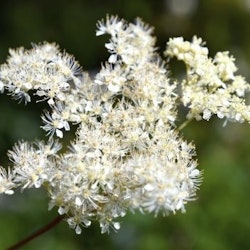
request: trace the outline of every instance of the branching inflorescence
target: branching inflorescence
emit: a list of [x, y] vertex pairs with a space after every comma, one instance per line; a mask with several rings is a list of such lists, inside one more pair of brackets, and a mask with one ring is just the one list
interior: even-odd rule
[[[187, 70], [186, 78], [181, 82], [181, 93], [176, 91], [177, 82], [170, 81], [165, 61], [158, 55], [155, 46], [155, 39], [152, 35], [153, 29], [138, 19], [133, 24], [113, 16], [97, 23], [97, 35], [109, 34], [112, 38], [104, 45], [112, 55], [92, 80], [72, 56], [60, 51], [56, 44], [46, 43], [35, 45], [29, 51], [22, 48], [10, 51], [10, 56], [0, 69], [0, 90], [11, 94], [15, 99], [22, 100], [26, 103], [31, 101], [30, 93], [37, 96], [40, 101], [46, 101], [51, 109], [42, 115], [43, 128], [48, 136], [48, 142], [18, 142], [8, 154], [13, 166], [0, 169], [0, 193], [13, 194], [16, 188], [45, 188], [50, 199], [49, 208], [57, 207], [59, 215], [64, 215], [69, 225], [80, 235], [82, 227], [88, 227], [93, 220], [99, 221], [102, 233], [108, 232], [111, 227], [116, 230], [120, 228], [119, 217], [123, 217], [128, 210], [154, 213], [166, 215], [170, 212], [185, 211], [185, 204], [194, 198], [201, 180], [195, 157], [195, 147], [183, 139], [176, 128], [177, 112], [178, 105], [182, 104], [189, 109], [187, 119], [208, 119], [215, 114], [226, 121], [250, 121], [249, 107], [245, 103], [244, 97], [250, 86], [241, 76], [235, 75], [236, 69], [233, 57], [226, 52], [219, 52], [213, 59], [208, 57], [208, 50], [200, 38], [194, 37], [192, 43], [179, 38], [169, 39], [165, 52], [167, 58], [175, 57], [185, 63]], [[71, 124], [78, 124], [76, 135], [67, 152], [61, 153], [64, 131], [70, 130]]]

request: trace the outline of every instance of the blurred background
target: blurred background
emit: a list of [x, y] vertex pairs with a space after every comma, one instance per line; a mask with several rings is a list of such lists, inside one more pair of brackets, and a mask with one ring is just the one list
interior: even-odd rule
[[[204, 170], [204, 181], [197, 195], [199, 199], [186, 205], [186, 213], [154, 218], [152, 215], [128, 214], [123, 220], [120, 232], [101, 235], [98, 224], [87, 229], [79, 236], [63, 222], [22, 249], [33, 249], [42, 250], [87, 249], [100, 250], [104, 249], [135, 250], [190, 250], [211, 249], [215, 250], [250, 249], [250, 145], [250, 124], [232, 124], [222, 127], [223, 122], [213, 118], [210, 122], [194, 122], [182, 131], [185, 138], [196, 143], [199, 168]], [[250, 0], [130, 0], [59, 0], [47, 0], [39, 1], [12, 0], [1, 1], [0, 14], [0, 63], [4, 63], [8, 54], [8, 49], [23, 46], [30, 49], [31, 44], [46, 41], [59, 43], [60, 47], [76, 57], [86, 71], [97, 71], [108, 56], [104, 44], [108, 37], [95, 37], [96, 22], [110, 14], [116, 14], [132, 22], [138, 16], [154, 27], [157, 38], [157, 45], [162, 52], [169, 37], [182, 36], [186, 39], [191, 39], [193, 35], [201, 36], [207, 43], [211, 57], [217, 51], [229, 50], [235, 57], [240, 72], [250, 81]], [[29, 190], [13, 196], [0, 196], [0, 249], [4, 249], [50, 221], [57, 215], [57, 211], [47, 212], [48, 199], [45, 192], [37, 190]], [[42, 124], [39, 116], [44, 108], [42, 104], [26, 106], [13, 101], [8, 96], [0, 95], [0, 153], [1, 165], [8, 166], [6, 154], [16, 141], [22, 139], [28, 140], [43, 139], [43, 131], [39, 128]], [[169, 66], [173, 73], [173, 77], [177, 77], [184, 66], [175, 62]]]

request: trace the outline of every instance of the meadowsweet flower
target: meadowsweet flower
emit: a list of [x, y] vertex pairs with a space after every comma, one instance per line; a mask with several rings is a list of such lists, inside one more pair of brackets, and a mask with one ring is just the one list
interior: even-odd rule
[[59, 104], [58, 106], [57, 104], [55, 109], [54, 109], [52, 114], [45, 112], [41, 117], [45, 125], [41, 127], [47, 132], [47, 135], [53, 136], [55, 133], [57, 137], [62, 138], [63, 136], [62, 128], [69, 132], [70, 128], [68, 121], [67, 122], [69, 114], [63, 110], [63, 106]]
[[14, 164], [12, 172], [13, 176], [13, 181], [17, 186], [21, 186], [22, 189], [34, 187], [39, 189], [43, 183], [49, 181], [50, 176], [53, 171], [53, 165], [49, 158], [54, 156], [60, 148], [60, 144], [56, 143], [55, 144], [50, 142], [47, 146], [44, 143], [40, 142], [34, 145], [32, 145], [26, 142], [19, 142], [14, 146], [13, 150], [9, 151], [8, 154], [10, 159]]
[[67, 92], [70, 87], [71, 82], [73, 82], [75, 86], [78, 86], [80, 81], [79, 79], [82, 73], [81, 68], [74, 58], [66, 53], [60, 53], [58, 46], [53, 43], [44, 43], [37, 45], [34, 44], [32, 49], [26, 50], [22, 47], [15, 50], [10, 50], [10, 55], [5, 64], [1, 65], [0, 72], [1, 70], [0, 79], [1, 84], [17, 99], [24, 98], [27, 103], [31, 101], [28, 91], [35, 90], [35, 94], [48, 100], [51, 105], [56, 100], [65, 100], [65, 92]]
[[[75, 230], [76, 234], [80, 234], [83, 227], [89, 227], [94, 220], [99, 222], [102, 234], [112, 229], [116, 231], [120, 229], [120, 220], [129, 211], [167, 215], [179, 211], [184, 212], [186, 203], [195, 199], [196, 192], [201, 182], [201, 171], [197, 169], [195, 146], [184, 139], [176, 125], [178, 118], [178, 106], [180, 102], [189, 109], [187, 119], [208, 120], [214, 115], [226, 120], [239, 122], [250, 121], [250, 109], [245, 103], [245, 95], [249, 90], [249, 85], [242, 76], [236, 74], [237, 70], [234, 58], [227, 52], [218, 52], [213, 59], [209, 57], [209, 52], [201, 38], [194, 37], [191, 43], [180, 37], [170, 39], [164, 54], [169, 57], [175, 57], [185, 63], [187, 71], [186, 78], [180, 83], [182, 92], [177, 92], [178, 82], [170, 80], [167, 65], [156, 52], [155, 39], [152, 34], [153, 29], [138, 19], [132, 24], [113, 16], [108, 16], [106, 20], [98, 22], [96, 35], [110, 34], [111, 39], [104, 45], [110, 54], [107, 62], [103, 63], [99, 72], [91, 79], [88, 73], [84, 72], [73, 56], [60, 52], [58, 45], [47, 43], [33, 45], [32, 50], [19, 49], [11, 51], [6, 63], [0, 66], [0, 92], [7, 91], [17, 99], [23, 98], [27, 102], [31, 101], [31, 93], [37, 95], [40, 101], [47, 101], [49, 109], [41, 116], [45, 133], [49, 136], [48, 142], [29, 143], [21, 141], [8, 153], [13, 166], [7, 170], [0, 168], [0, 193], [12, 194], [15, 188], [46, 188], [49, 198], [49, 209], [56, 208], [60, 215], [64, 215], [69, 226]], [[75, 137], [68, 149], [64, 143], [64, 131], [71, 130], [71, 124], [78, 125]], [[53, 139], [59, 137], [60, 143]]]
[[13, 189], [14, 189], [16, 185], [15, 184], [13, 180], [14, 176], [11, 172], [10, 168], [9, 167], [8, 171], [4, 168], [0, 166], [0, 194], [5, 193], [10, 195], [14, 193]]
[[187, 71], [187, 77], [181, 82], [182, 92], [182, 96], [181, 100], [185, 106], [189, 108], [188, 119], [196, 118], [197, 120], [202, 119], [209, 120], [215, 113], [220, 119], [224, 119], [227, 121], [232, 121], [241, 122], [246, 121], [250, 122], [250, 108], [245, 103], [244, 97], [246, 92], [249, 92], [250, 86], [241, 75], [235, 75], [237, 68], [234, 63], [235, 59], [229, 55], [229, 52], [217, 52], [214, 58], [208, 58], [208, 50], [200, 38], [194, 37], [191, 43], [180, 37], [178, 38], [173, 38], [168, 41], [165, 54], [170, 57], [175, 57], [179, 60], [183, 61], [186, 65]]
[[143, 63], [149, 59], [154, 53], [155, 49], [154, 47], [155, 43], [155, 38], [151, 35], [153, 30], [152, 28], [145, 24], [138, 18], [135, 23], [128, 23], [124, 20], [117, 17], [112, 16], [107, 18], [107, 20], [98, 22], [96, 35], [110, 34], [111, 36], [110, 42], [105, 44], [105, 46], [111, 54], [109, 58], [109, 63], [114, 63], [122, 61], [126, 64], [131, 65]]
[[119, 65], [113, 66], [109, 64], [104, 65], [106, 66], [102, 66], [102, 68], [100, 72], [95, 76], [95, 83], [106, 87], [107, 89], [113, 93], [116, 93], [120, 92], [124, 84], [127, 80], [126, 77], [126, 73], [124, 69]]

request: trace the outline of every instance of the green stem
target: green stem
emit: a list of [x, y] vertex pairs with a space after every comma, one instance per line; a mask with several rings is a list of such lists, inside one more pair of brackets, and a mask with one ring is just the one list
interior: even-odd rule
[[186, 120], [177, 128], [177, 131], [180, 131], [186, 127], [193, 119], [194, 118]]
[[37, 237], [41, 235], [49, 230], [54, 227], [66, 217], [61, 215], [57, 217], [49, 223], [37, 231], [20, 241], [15, 244], [12, 246], [6, 249], [7, 250], [16, 250], [23, 246]]

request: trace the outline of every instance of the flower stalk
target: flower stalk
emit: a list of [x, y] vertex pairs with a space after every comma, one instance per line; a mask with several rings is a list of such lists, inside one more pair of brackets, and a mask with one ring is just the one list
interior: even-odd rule
[[6, 250], [15, 250], [19, 249], [41, 235], [45, 233], [54, 227], [59, 223], [66, 217], [64, 216], [59, 215], [49, 223], [37, 231], [33, 233], [27, 237], [13, 245], [7, 248]]

